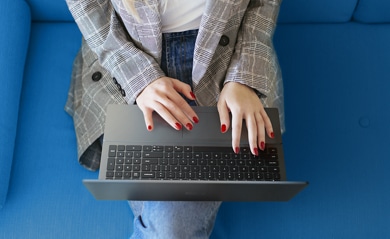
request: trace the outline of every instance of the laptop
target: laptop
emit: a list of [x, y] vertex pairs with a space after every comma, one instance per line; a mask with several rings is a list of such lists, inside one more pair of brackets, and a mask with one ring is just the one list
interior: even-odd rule
[[272, 121], [274, 132], [274, 138], [266, 138], [266, 151], [259, 150], [259, 156], [252, 155], [249, 148], [247, 130], [244, 123], [242, 129], [240, 153], [234, 154], [231, 144], [232, 140], [231, 129], [225, 133], [220, 133], [220, 126], [219, 115], [216, 107], [206, 107], [192, 106], [201, 121], [190, 131], [184, 128], [178, 131], [169, 126], [157, 113], [153, 113], [154, 129], [150, 132], [146, 129], [142, 111], [135, 105], [108, 105], [99, 175], [99, 179], [86, 179], [82, 182], [97, 200], [136, 200], [159, 201], [287, 201], [291, 199], [309, 184], [305, 181], [287, 181], [279, 119], [279, 114], [277, 108], [267, 108], [266, 111]]

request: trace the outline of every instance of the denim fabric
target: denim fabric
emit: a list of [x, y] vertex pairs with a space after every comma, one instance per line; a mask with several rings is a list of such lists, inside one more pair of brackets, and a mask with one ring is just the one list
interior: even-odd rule
[[[134, 215], [134, 232], [130, 239], [204, 239], [209, 238], [213, 228], [215, 219], [221, 202], [184, 202], [130, 201], [129, 203]], [[192, 30], [190, 31], [175, 33], [167, 33], [163, 34], [163, 46], [161, 67], [167, 76], [180, 80], [192, 86], [192, 77], [193, 55], [195, 43], [198, 31]], [[192, 106], [196, 102], [187, 100]]]
[[134, 215], [134, 225], [132, 239], [207, 239], [211, 234], [219, 207], [222, 202], [178, 202], [157, 202], [159, 201], [149, 202], [130, 201], [129, 203]]
[[[193, 89], [192, 80], [193, 56], [195, 45], [196, 38], [198, 34], [198, 30], [191, 30], [189, 31], [173, 33], [163, 33], [162, 52], [161, 68], [167, 76], [176, 79], [190, 85]], [[195, 102], [190, 100], [186, 99], [190, 105], [195, 105]]]

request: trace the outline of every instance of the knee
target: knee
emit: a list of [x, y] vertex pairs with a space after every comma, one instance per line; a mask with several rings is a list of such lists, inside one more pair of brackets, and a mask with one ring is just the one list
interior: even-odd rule
[[219, 206], [220, 206], [220, 202], [145, 202], [140, 217], [135, 219], [135, 227], [141, 227], [135, 230], [138, 230], [147, 236], [144, 238], [167, 238], [171, 239], [176, 238], [208, 238], [211, 233]]

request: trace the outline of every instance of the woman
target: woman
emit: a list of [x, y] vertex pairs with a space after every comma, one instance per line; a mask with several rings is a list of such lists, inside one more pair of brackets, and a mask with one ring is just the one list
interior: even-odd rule
[[[273, 35], [280, 4], [279, 0], [201, 0], [197, 1], [161, 0], [67, 0], [69, 8], [83, 35], [82, 48], [75, 62], [66, 110], [73, 116], [78, 140], [78, 150], [80, 163], [89, 169], [96, 170], [99, 166], [101, 146], [99, 140], [103, 133], [106, 105], [111, 104], [137, 104], [144, 113], [145, 126], [148, 130], [153, 131], [152, 112], [157, 112], [174, 128], [179, 130], [183, 127], [190, 131], [200, 119], [189, 106], [195, 104], [203, 106], [217, 105], [220, 117], [222, 133], [232, 127], [232, 148], [237, 153], [240, 149], [240, 139], [242, 123], [246, 122], [251, 151], [255, 155], [265, 147], [265, 134], [273, 138], [272, 125], [263, 107], [278, 107], [281, 114], [281, 124], [284, 125], [283, 114], [283, 97], [281, 76], [272, 42]], [[135, 218], [133, 238], [207, 238], [211, 233], [220, 202], [130, 202]], [[229, 113], [233, 117], [230, 123]]]

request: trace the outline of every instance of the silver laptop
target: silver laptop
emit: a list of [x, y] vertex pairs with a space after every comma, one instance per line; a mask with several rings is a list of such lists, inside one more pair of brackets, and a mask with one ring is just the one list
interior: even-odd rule
[[98, 179], [83, 180], [84, 184], [97, 200], [101, 200], [202, 201], [288, 201], [307, 186], [308, 182], [287, 181], [279, 119], [278, 109], [272, 108], [266, 109], [273, 125], [275, 138], [266, 138], [266, 148], [264, 152], [259, 150], [259, 156], [254, 156], [250, 152], [246, 128], [243, 123], [240, 152], [236, 155], [232, 149], [231, 131], [221, 134], [219, 116], [216, 107], [193, 107], [201, 122], [194, 125], [192, 132], [185, 129], [178, 131], [169, 126], [158, 114], [154, 113], [154, 129], [150, 132], [146, 129], [142, 112], [136, 105], [110, 105], [107, 110], [107, 114], [99, 175]]

